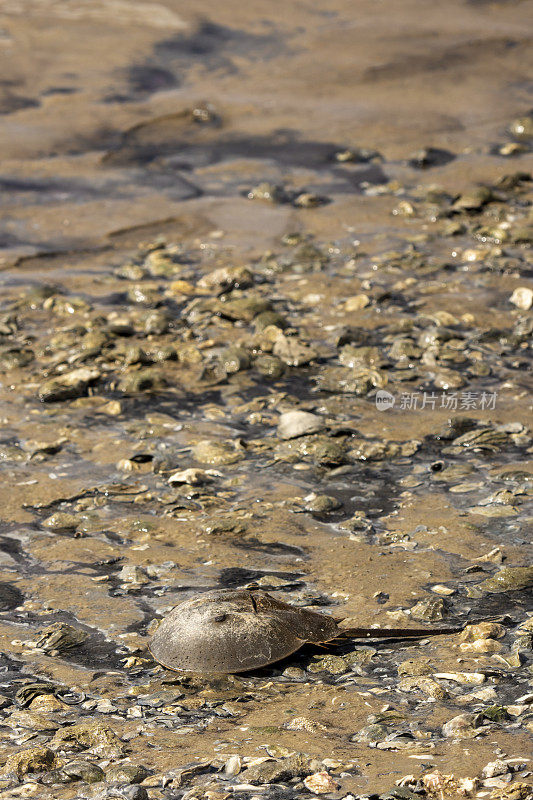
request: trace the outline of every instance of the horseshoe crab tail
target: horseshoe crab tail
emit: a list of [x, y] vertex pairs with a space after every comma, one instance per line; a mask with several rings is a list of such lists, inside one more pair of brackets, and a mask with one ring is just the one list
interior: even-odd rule
[[339, 629], [338, 639], [355, 638], [393, 638], [397, 639], [406, 638], [423, 638], [427, 636], [444, 635], [459, 633], [464, 629], [464, 625], [455, 627], [437, 628], [400, 628], [396, 629], [378, 628], [353, 628]]

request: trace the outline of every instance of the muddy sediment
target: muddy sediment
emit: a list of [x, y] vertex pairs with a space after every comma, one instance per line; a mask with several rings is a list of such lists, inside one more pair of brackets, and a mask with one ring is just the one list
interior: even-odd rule
[[[173, 2], [136, 4], [6, 0], [1, 15], [0, 139], [4, 155], [0, 176], [0, 471], [0, 797], [190, 799], [328, 797], [485, 797], [520, 800], [531, 797], [533, 579], [531, 530], [532, 122], [527, 82], [531, 47], [523, 21], [527, 3], [455, 3], [429, 9], [416, 0], [383, 9], [370, 2], [290, 9], [260, 2], [242, 9], [203, 2], [199, 19]], [[146, 647], [159, 619], [179, 602], [207, 589], [255, 587], [342, 620], [345, 627], [469, 626], [464, 633], [412, 641], [343, 641], [323, 649], [308, 645], [279, 663], [237, 676], [170, 673], [154, 662]]]

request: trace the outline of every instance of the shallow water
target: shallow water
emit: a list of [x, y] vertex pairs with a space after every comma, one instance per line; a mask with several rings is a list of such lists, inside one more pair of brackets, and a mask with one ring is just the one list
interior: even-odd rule
[[[330, 796], [389, 791], [400, 777], [430, 768], [471, 778], [498, 756], [525, 760], [513, 781], [532, 783], [526, 760], [533, 721], [528, 700], [516, 714], [517, 699], [531, 693], [531, 657], [518, 626], [531, 623], [531, 582], [495, 594], [481, 585], [502, 568], [531, 565], [530, 312], [526, 292], [531, 283], [531, 140], [513, 121], [531, 125], [531, 40], [528, 2], [405, 2], [253, 3], [127, 3], [116, 0], [4, 0], [0, 14], [0, 208], [0, 465], [0, 587], [1, 691], [4, 695], [1, 761], [20, 749], [51, 744], [53, 732], [11, 717], [16, 690], [43, 679], [80, 701], [48, 714], [52, 728], [97, 719], [123, 738], [124, 753], [111, 763], [141, 763], [152, 773], [146, 784], [150, 798], [181, 797], [193, 787], [197, 797], [222, 800], [247, 774], [225, 779], [217, 771], [231, 752], [247, 758], [296, 752], [323, 759], [339, 786]], [[327, 652], [307, 647], [283, 662], [248, 676], [217, 678], [172, 675], [156, 666], [145, 649], [153, 620], [196, 591], [257, 584], [293, 603], [313, 606], [359, 626], [449, 625], [502, 616], [508, 629], [493, 653], [461, 650], [459, 636], [336, 647]], [[409, 659], [425, 657], [431, 674], [476, 672], [494, 692], [468, 698], [475, 687], [444, 679], [407, 688], [397, 668]], [[296, 408], [320, 415], [324, 431], [284, 442], [276, 435], [280, 414]], [[44, 398], [43, 384], [79, 368], [95, 369], [93, 378], [64, 399]], [[39, 634], [55, 620], [86, 633], [85, 642], [58, 650], [39, 646]], [[350, 739], [384, 709], [400, 714], [379, 746]], [[481, 721], [472, 738], [443, 737], [442, 724], [470, 711]], [[36, 796], [70, 798], [88, 787], [78, 782], [30, 787]], [[168, 484], [172, 472], [192, 468], [210, 471], [199, 485]], [[307, 791], [296, 779], [257, 791], [291, 797]], [[227, 280], [201, 281], [216, 269], [246, 266], [250, 272]], [[419, 601], [445, 598], [433, 616], [410, 613]], [[105, 754], [68, 751], [59, 758], [105, 762]], [[181, 782], [170, 773], [197, 761], [204, 766]], [[384, 412], [376, 407], [377, 391], [391, 392], [395, 405]], [[247, 197], [257, 186], [279, 193], [275, 202]], [[498, 722], [487, 711], [496, 705], [515, 709]], [[266, 310], [278, 314], [266, 331], [259, 318]], [[484, 198], [467, 199], [480, 185], [491, 187]], [[3, 776], [1, 788], [10, 794], [16, 782]], [[296, 360], [286, 353], [295, 342], [302, 350]]]

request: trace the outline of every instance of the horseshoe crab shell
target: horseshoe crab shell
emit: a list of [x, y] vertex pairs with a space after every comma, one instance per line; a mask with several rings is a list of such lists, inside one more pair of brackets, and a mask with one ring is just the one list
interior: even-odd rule
[[277, 661], [291, 654], [308, 642], [317, 643], [329, 641], [340, 633], [335, 620], [325, 615], [289, 605], [260, 590], [213, 590], [183, 602], [173, 609], [160, 625], [150, 642], [150, 650], [155, 660], [168, 669], [201, 673], [236, 673], [258, 668]]

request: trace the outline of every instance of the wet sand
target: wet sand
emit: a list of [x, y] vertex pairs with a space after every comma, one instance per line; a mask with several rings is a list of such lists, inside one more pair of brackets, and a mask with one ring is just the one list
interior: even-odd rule
[[[223, 5], [73, 0], [4, 0], [0, 13], [0, 285], [0, 501], [0, 601], [1, 697], [0, 796], [169, 798], [311, 797], [314, 774], [326, 772], [325, 797], [390, 796], [477, 796], [521, 800], [530, 796], [532, 715], [531, 390], [531, 43], [530, 2], [380, 2]], [[322, 650], [309, 646], [282, 662], [247, 675], [210, 677], [167, 673], [152, 661], [146, 647], [155, 621], [182, 599], [208, 588], [258, 585], [293, 603], [347, 618], [346, 625], [393, 627], [462, 625], [490, 617], [502, 627], [416, 641], [348, 642]], [[278, 428], [281, 415], [295, 409], [315, 413], [320, 431], [284, 439]], [[454, 779], [426, 779], [435, 770]]]

